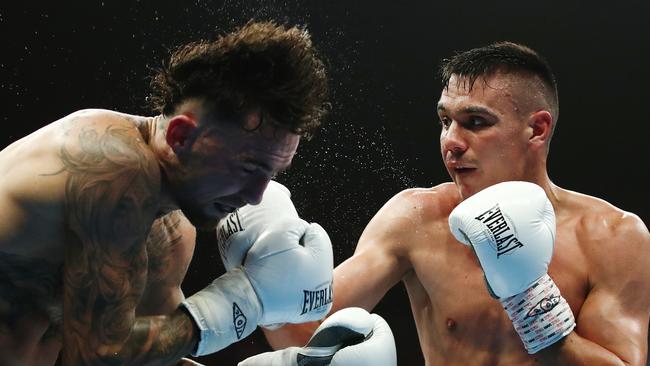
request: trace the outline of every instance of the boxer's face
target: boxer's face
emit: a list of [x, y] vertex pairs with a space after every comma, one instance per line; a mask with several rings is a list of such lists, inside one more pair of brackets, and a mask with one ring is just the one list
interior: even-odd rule
[[450, 79], [449, 87], [442, 92], [438, 105], [438, 114], [442, 127], [440, 138], [442, 158], [451, 177], [457, 186], [462, 197], [466, 198], [486, 187], [506, 180], [522, 180], [528, 173], [526, 164], [529, 159], [527, 155], [527, 125], [517, 106], [513, 76], [498, 73], [487, 78], [478, 78], [470, 91], [465, 79], [460, 79], [455, 75]]
[[195, 227], [204, 230], [210, 230], [215, 227], [219, 219], [245, 204], [256, 204], [260, 202], [263, 192], [272, 177], [289, 166], [299, 144], [300, 136], [296, 134], [275, 127], [269, 122], [260, 123], [260, 111], [252, 111], [245, 116], [245, 125], [231, 122], [203, 120], [198, 122], [198, 137], [193, 141], [190, 152], [180, 158], [182, 174], [178, 175], [172, 184], [175, 196], [181, 209]]

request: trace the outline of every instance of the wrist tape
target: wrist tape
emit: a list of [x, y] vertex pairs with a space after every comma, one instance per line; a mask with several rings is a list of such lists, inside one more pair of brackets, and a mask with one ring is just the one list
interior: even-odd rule
[[217, 279], [203, 290], [183, 301], [181, 305], [185, 307], [191, 315], [200, 331], [200, 338], [196, 350], [192, 353], [193, 357], [215, 352], [228, 346], [248, 336], [256, 329], [258, 320], [262, 313], [262, 307], [246, 275], [241, 268], [237, 267], [232, 269]]
[[570, 333], [575, 326], [574, 316], [568, 304], [551, 278], [546, 274], [541, 277], [530, 287], [522, 293], [500, 300], [529, 354], [533, 354], [555, 343]]

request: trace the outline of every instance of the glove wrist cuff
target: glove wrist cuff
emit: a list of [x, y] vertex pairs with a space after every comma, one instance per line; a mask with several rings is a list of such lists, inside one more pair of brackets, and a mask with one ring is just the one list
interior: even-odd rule
[[191, 355], [199, 356], [215, 352], [250, 335], [256, 328], [262, 313], [262, 306], [247, 276], [241, 268], [237, 267], [232, 269], [214, 281], [204, 289], [193, 295], [182, 302], [181, 306], [185, 307], [192, 317], [200, 332], [200, 338], [196, 350]]
[[558, 288], [547, 273], [534, 282], [528, 289], [519, 294], [500, 300], [529, 354], [533, 354], [555, 343], [570, 333], [575, 326], [575, 318], [566, 300], [562, 297]]

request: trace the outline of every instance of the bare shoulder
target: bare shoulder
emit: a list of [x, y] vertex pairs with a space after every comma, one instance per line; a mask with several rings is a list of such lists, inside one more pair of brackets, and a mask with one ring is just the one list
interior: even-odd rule
[[[425, 236], [423, 231], [447, 230], [447, 218], [452, 209], [457, 205], [460, 200], [458, 193], [453, 183], [445, 183], [429, 188], [412, 188], [401, 191], [391, 198], [376, 214], [365, 229], [358, 246], [363, 247], [366, 242], [379, 243], [400, 247], [412, 248], [414, 242]], [[370, 239], [382, 238], [377, 240], [363, 240]]]
[[88, 134], [101, 134], [107, 131], [119, 131], [119, 134], [113, 134], [114, 137], [118, 137], [127, 136], [139, 142], [144, 142], [137, 126], [144, 121], [145, 117], [131, 115], [113, 111], [101, 109], [84, 109], [73, 113], [57, 121], [53, 122], [52, 126], [62, 133], [63, 138], [73, 139], [73, 143], [78, 138], [88, 139], [92, 137]]
[[[147, 154], [136, 127], [143, 117], [132, 116], [106, 110], [80, 110], [57, 120], [15, 141], [0, 152], [0, 175], [12, 178], [3, 183], [3, 191], [12, 193], [16, 198], [37, 199], [43, 195], [42, 192], [26, 191], [37, 178], [40, 190], [50, 194], [46, 199], [52, 201], [61, 179], [65, 179], [65, 167], [62, 155], [77, 155], [85, 153], [97, 157], [97, 151], [117, 146], [116, 140], [123, 141], [121, 151], [125, 158], [136, 155], [142, 156]], [[22, 164], [15, 164], [18, 160]]]
[[[84, 204], [95, 201], [87, 197], [101, 190], [108, 192], [123, 181], [124, 187], [140, 188], [143, 193], [156, 192], [160, 180], [158, 164], [152, 152], [144, 142], [137, 127], [143, 118], [105, 110], [81, 110], [59, 119], [16, 141], [0, 152], [0, 176], [4, 177], [0, 185], [0, 202], [10, 220], [0, 227], [0, 236], [21, 238], [21, 244], [14, 243], [16, 248], [32, 251], [39, 244], [48, 249], [56, 246], [62, 234], [60, 230], [65, 219], [64, 210], [74, 207], [82, 208]], [[39, 221], [39, 231], [29, 230], [35, 221]]]
[[115, 174], [127, 172], [140, 172], [145, 175], [150, 175], [154, 181], [158, 180], [159, 169], [154, 154], [142, 137], [138, 125], [144, 118], [112, 111], [96, 109], [89, 109], [76, 112], [58, 121], [62, 135], [59, 154], [64, 169], [71, 173], [83, 173], [81, 174], [108, 172]]
[[[69, 225], [77, 232], [91, 231], [119, 222], [124, 230], [137, 232], [139, 236], [145, 234], [153, 221], [160, 189], [160, 169], [153, 153], [140, 133], [135, 119], [128, 115], [104, 110], [84, 110], [75, 113], [60, 121], [64, 136], [57, 155], [61, 165], [59, 173], [66, 177], [64, 198]], [[93, 214], [105, 212], [99, 221]], [[115, 243], [127, 243], [127, 240], [115, 240]]]
[[437, 186], [428, 188], [412, 188], [404, 190], [394, 196], [382, 207], [377, 216], [384, 216], [392, 218], [403, 218], [413, 222], [429, 222], [441, 219], [446, 220], [452, 209], [461, 201], [458, 192], [453, 183], [444, 183]]
[[[571, 191], [564, 191], [571, 210], [577, 220], [576, 225], [577, 233], [580, 237], [589, 241], [597, 241], [606, 240], [613, 243], [620, 242], [621, 245], [650, 245], [650, 237], [647, 228], [641, 219], [633, 213], [621, 209], [602, 199], [595, 197]], [[630, 238], [636, 238], [635, 243], [626, 243]]]
[[650, 234], [647, 227], [637, 215], [621, 209], [602, 199], [587, 195], [569, 191], [564, 191], [565, 200], [573, 217], [571, 221], [575, 227], [575, 233], [577, 241], [581, 246], [588, 259], [597, 270], [590, 273], [608, 273], [612, 270], [619, 270], [624, 269], [636, 271], [649, 272], [644, 268], [650, 268]]

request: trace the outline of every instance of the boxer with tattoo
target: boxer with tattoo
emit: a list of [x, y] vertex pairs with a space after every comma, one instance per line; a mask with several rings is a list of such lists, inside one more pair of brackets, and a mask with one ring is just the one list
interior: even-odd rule
[[[290, 165], [301, 138], [313, 133], [327, 109], [327, 76], [306, 30], [251, 21], [240, 29], [212, 40], [182, 45], [153, 79], [151, 100], [159, 115], [145, 118], [106, 110], [81, 110], [51, 123], [13, 143], [0, 152], [0, 320], [0, 365], [53, 365], [62, 349], [61, 360], [66, 365], [176, 364], [185, 354], [214, 352], [248, 334], [271, 309], [280, 315], [289, 304], [265, 302], [264, 293], [274, 291], [272, 283], [260, 281], [245, 266], [233, 269], [206, 288], [200, 297], [185, 298], [180, 287], [193, 253], [196, 230], [213, 230], [219, 219], [243, 205], [259, 203], [270, 178]], [[321, 229], [297, 220], [285, 223], [292, 233], [275, 240], [318, 240], [330, 245]], [[289, 315], [278, 318], [284, 322], [315, 320], [322, 314], [297, 319]], [[240, 316], [233, 325], [233, 308], [241, 309]], [[264, 268], [266, 258], [251, 258]], [[296, 277], [309, 277], [311, 273], [297, 273]], [[285, 263], [297, 259], [286, 255]], [[244, 315], [248, 322], [238, 322]]]

